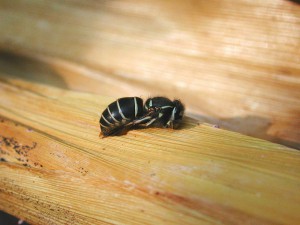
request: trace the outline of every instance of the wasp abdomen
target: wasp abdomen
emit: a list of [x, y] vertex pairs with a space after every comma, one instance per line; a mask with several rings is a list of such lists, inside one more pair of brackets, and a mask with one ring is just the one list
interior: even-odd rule
[[121, 98], [114, 102], [109, 105], [103, 112], [99, 122], [100, 122], [101, 131], [104, 136], [115, 134], [123, 130], [124, 126], [125, 126], [137, 118], [141, 117], [143, 114], [143, 101], [141, 98], [135, 97], [124, 97], [126, 98]]

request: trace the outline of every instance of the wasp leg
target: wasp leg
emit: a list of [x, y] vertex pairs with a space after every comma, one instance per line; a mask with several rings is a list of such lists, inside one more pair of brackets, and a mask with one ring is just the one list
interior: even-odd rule
[[151, 120], [147, 123], [146, 122], [146, 126], [149, 126], [150, 125], [158, 119], [159, 118], [154, 118]]
[[169, 120], [165, 126], [167, 128], [169, 128], [174, 129], [174, 125], [173, 120]]
[[175, 106], [174, 109], [172, 111], [171, 117], [169, 119], [165, 126], [165, 127], [174, 129], [174, 123], [173, 123], [175, 119], [175, 114], [177, 110], [177, 109]]
[[152, 119], [148, 122], [145, 124], [140, 124], [140, 126], [147, 127], [157, 120], [159, 118], [154, 118]]
[[129, 126], [137, 125], [143, 122], [151, 119], [153, 117], [149, 116], [147, 116], [142, 118], [141, 118], [133, 121], [125, 125], [126, 127]]
[[145, 115], [127, 124], [126, 126], [129, 125], [137, 125], [148, 122], [154, 118], [158, 117], [157, 116], [157, 112], [153, 111], [148, 112], [146, 115]]

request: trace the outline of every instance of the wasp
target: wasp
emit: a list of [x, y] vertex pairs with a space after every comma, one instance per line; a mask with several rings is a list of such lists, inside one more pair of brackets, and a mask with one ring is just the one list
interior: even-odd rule
[[125, 131], [130, 129], [135, 126], [148, 127], [176, 128], [183, 117], [184, 113], [184, 107], [180, 100], [176, 100], [172, 101], [170, 99], [163, 97], [155, 97], [147, 99], [144, 105], [142, 99], [138, 97], [124, 97], [117, 100], [111, 103], [103, 112], [99, 120], [101, 132], [104, 137], [109, 136], [118, 135]]

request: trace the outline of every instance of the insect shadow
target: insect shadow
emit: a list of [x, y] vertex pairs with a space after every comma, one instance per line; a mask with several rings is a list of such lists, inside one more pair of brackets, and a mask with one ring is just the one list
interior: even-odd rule
[[284, 137], [280, 137], [279, 135], [274, 134], [270, 134], [269, 130], [272, 129], [273, 121], [268, 118], [261, 117], [259, 116], [255, 116], [251, 115], [242, 117], [233, 117], [218, 119], [210, 117], [202, 116], [196, 114], [192, 115], [198, 123], [204, 123], [213, 124], [217, 127], [231, 131], [237, 132], [246, 135], [257, 138], [266, 140], [283, 145], [297, 149], [300, 149], [300, 140], [291, 141]]

